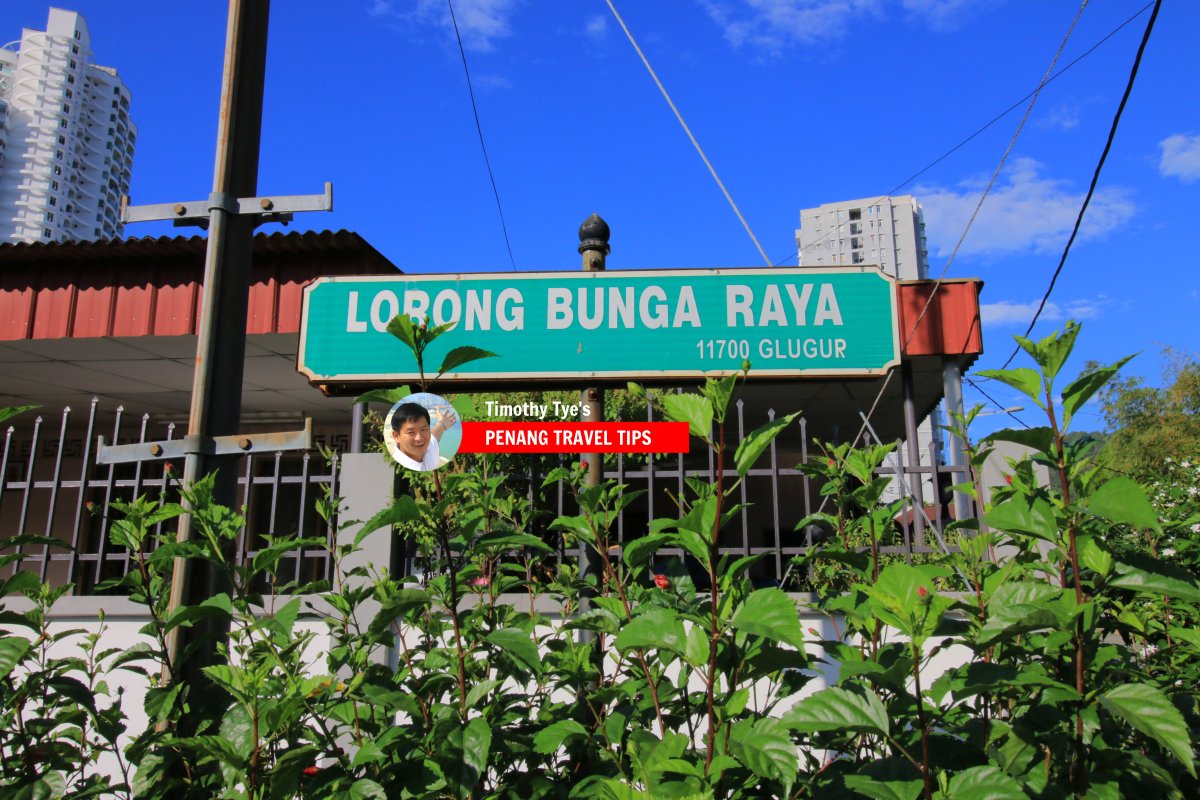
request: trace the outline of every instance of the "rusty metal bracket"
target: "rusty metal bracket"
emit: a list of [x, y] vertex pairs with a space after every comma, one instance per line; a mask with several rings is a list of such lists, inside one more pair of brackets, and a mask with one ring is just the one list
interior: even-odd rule
[[303, 430], [295, 431], [242, 434], [212, 437], [187, 436], [179, 439], [119, 445], [105, 445], [104, 435], [98, 436], [96, 463], [100, 465], [176, 459], [194, 453], [219, 456], [305, 450], [312, 449], [312, 418], [305, 418]]
[[271, 222], [289, 223], [296, 212], [319, 211], [333, 211], [332, 182], [325, 182], [323, 194], [254, 197], [250, 198], [235, 198], [219, 193], [214, 193], [204, 200], [132, 206], [128, 204], [129, 196], [123, 196], [120, 215], [123, 224], [149, 221], [172, 220], [176, 227], [196, 226], [206, 229], [213, 208], [220, 208], [240, 216], [257, 216], [256, 225]]

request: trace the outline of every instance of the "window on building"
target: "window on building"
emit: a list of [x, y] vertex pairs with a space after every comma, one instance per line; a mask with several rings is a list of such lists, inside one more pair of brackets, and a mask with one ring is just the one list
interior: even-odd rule
[[64, 158], [64, 154], [62, 150], [57, 150], [56, 153], [56, 159], [61, 160]]
[[57, 204], [57, 198], [53, 196], [52, 195], [49, 199], [49, 205], [54, 206], [58, 205]]
[[68, 75], [67, 77], [67, 81], [70, 85], [75, 83], [75, 79], [73, 75]]
[[51, 189], [54, 190], [58, 190], [60, 186], [59, 182], [57, 181], [52, 181], [51, 184]]
[[48, 238], [52, 237], [52, 232], [50, 228], [44, 228], [44, 229], [43, 233], [44, 237]]
[[54, 216], [53, 212], [46, 212], [45, 217], [47, 222], [53, 222], [54, 220]]
[[63, 103], [62, 105], [62, 109], [64, 113], [69, 113], [71, 109], [69, 103]]
[[62, 174], [62, 169], [61, 167], [56, 165], [53, 169], [53, 174], [61, 176]]
[[75, 69], [77, 66], [77, 62], [73, 59], [72, 58], [69, 62], [70, 68]]
[[854, 220], [861, 220], [861, 209], [851, 209], [849, 212], [849, 219], [853, 221]]
[[81, 39], [81, 34], [79, 30], [75, 30], [74, 33], [74, 38], [77, 40]]
[[72, 53], [77, 55], [79, 52], [79, 48], [77, 45], [73, 45], [72, 48]]

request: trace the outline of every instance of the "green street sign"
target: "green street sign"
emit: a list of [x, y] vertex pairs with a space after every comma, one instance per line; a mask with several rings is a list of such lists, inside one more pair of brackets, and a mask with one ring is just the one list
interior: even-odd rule
[[426, 354], [426, 376], [435, 374], [447, 350], [469, 344], [499, 355], [468, 363], [442, 377], [443, 382], [524, 381], [539, 383], [700, 378], [705, 373], [732, 373], [750, 361], [752, 377], [875, 376], [900, 362], [895, 281], [874, 268], [829, 270], [780, 268], [689, 270], [459, 274], [319, 278], [305, 288], [297, 368], [316, 384], [381, 384], [416, 380], [416, 362], [404, 344], [385, 331], [388, 321], [399, 313], [434, 324], [456, 321], [455, 327], [435, 341]]

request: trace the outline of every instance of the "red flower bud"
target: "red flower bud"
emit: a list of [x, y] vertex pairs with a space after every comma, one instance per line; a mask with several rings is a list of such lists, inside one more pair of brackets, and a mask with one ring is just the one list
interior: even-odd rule
[[96, 504], [92, 501], [88, 501], [85, 503], [85, 507], [89, 512], [93, 510]]
[[170, 462], [166, 462], [164, 465], [164, 474], [171, 475], [174, 471], [174, 465]]
[[302, 772], [305, 777], [314, 777], [320, 772], [320, 768], [316, 766], [308, 766], [303, 769]]
[[1007, 484], [1011, 485], [1013, 481], [1013, 477], [1010, 475], [1006, 475], [1005, 480]]
[[927, 597], [929, 593], [927, 589], [920, 585], [917, 589], [917, 593], [919, 597], [923, 598]]
[[671, 585], [670, 579], [665, 574], [656, 574], [653, 579], [656, 586], [661, 589], [669, 589]]
[[827, 466], [831, 467], [835, 467], [835, 463], [833, 459], [827, 459]]
[[470, 580], [470, 585], [474, 587], [487, 587], [489, 584], [489, 579], [483, 576], [479, 576]]
[[807, 630], [809, 633], [815, 636], [819, 636], [819, 633], [816, 628], [810, 627]]

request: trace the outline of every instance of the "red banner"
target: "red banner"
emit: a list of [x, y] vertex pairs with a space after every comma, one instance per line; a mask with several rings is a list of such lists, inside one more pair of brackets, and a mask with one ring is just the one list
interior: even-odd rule
[[689, 449], [688, 423], [684, 422], [533, 422], [462, 422], [462, 441], [458, 453], [502, 452], [511, 453], [686, 453]]

